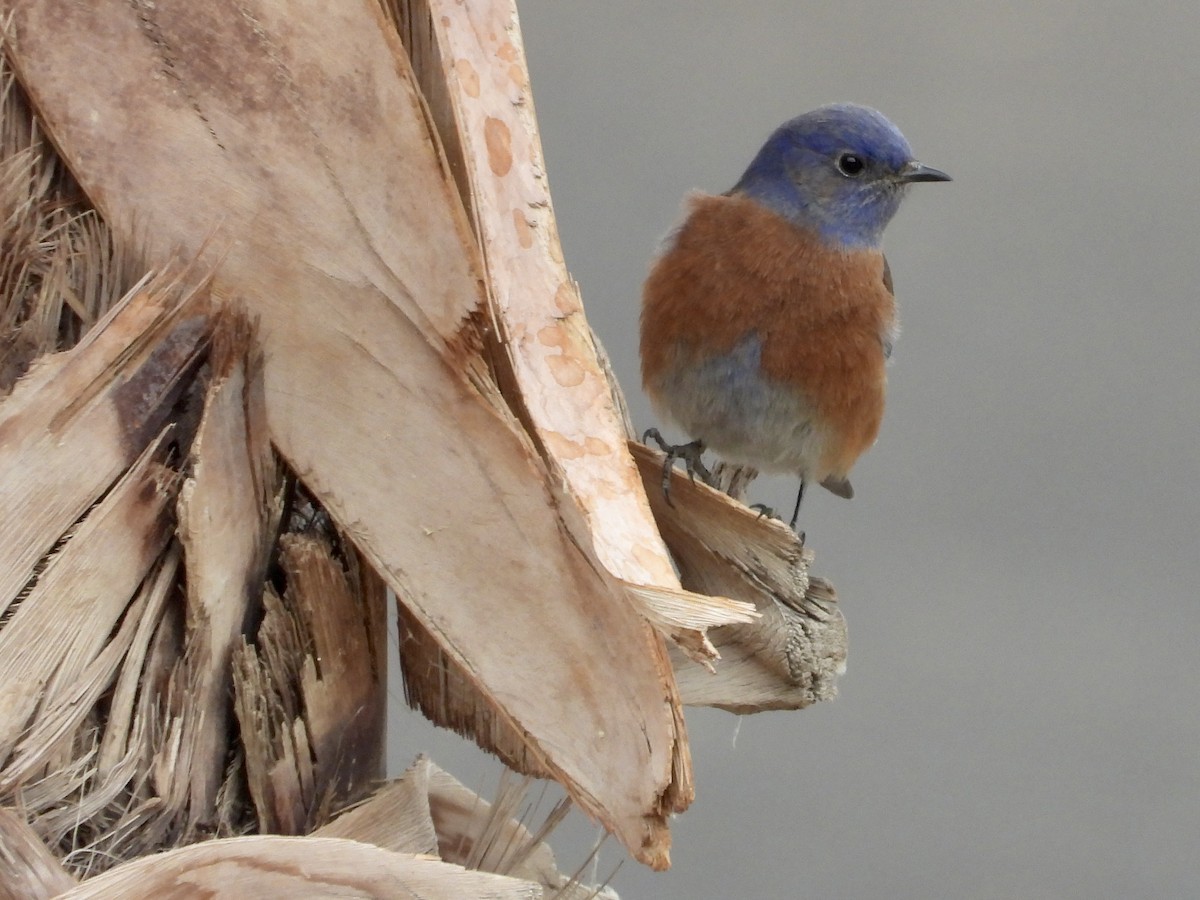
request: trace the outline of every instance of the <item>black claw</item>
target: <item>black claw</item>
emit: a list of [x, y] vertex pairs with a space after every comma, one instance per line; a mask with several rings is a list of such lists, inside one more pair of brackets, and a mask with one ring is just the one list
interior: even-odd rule
[[664, 462], [661, 479], [661, 487], [664, 498], [669, 506], [674, 507], [675, 505], [670, 495], [670, 478], [675, 456], [671, 451], [673, 448], [667, 449], [667, 455]]
[[749, 506], [750, 509], [758, 512], [760, 519], [765, 517], [778, 520], [779, 518], [774, 509], [766, 504], [757, 503]]
[[665, 441], [657, 428], [650, 428], [645, 431], [642, 436], [642, 443], [646, 444], [652, 439], [663, 452], [669, 452], [670, 446]]

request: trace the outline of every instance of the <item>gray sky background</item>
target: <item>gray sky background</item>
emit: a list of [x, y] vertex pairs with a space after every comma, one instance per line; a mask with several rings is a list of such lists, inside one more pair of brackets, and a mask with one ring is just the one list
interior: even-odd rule
[[[568, 261], [642, 428], [655, 423], [640, 389], [636, 357], [640, 283], [687, 190], [726, 190], [776, 124], [825, 101], [850, 100], [878, 107], [902, 128], [922, 161], [952, 173], [954, 184], [917, 186], [886, 238], [902, 319], [881, 441], [856, 467], [854, 501], [812, 492], [801, 518], [820, 573], [836, 584], [850, 628], [850, 660], [838, 700], [807, 711], [736, 718], [710, 710], [688, 711], [699, 799], [674, 825], [673, 871], [658, 876], [627, 861], [613, 883], [624, 898], [1192, 898], [1200, 896], [1200, 608], [1196, 592], [1200, 501], [1200, 278], [1200, 4], [1020, 0], [1004, 4], [857, 2], [656, 3], [525, 0], [520, 7], [553, 197]], [[487, 796], [498, 768], [455, 737], [430, 731], [397, 713], [391, 759], [397, 768], [422, 749]], [[577, 822], [555, 844], [564, 867], [579, 863], [593, 830]], [[753, 499], [790, 509], [794, 483], [775, 479], [757, 483]], [[623, 855], [611, 840], [601, 854], [601, 872]]]

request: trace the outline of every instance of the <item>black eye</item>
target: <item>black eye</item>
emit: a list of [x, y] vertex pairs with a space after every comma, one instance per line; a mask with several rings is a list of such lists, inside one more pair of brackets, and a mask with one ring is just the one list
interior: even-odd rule
[[854, 177], [860, 174], [864, 171], [866, 165], [863, 159], [858, 155], [851, 153], [844, 153], [837, 159], [837, 165], [840, 172], [845, 175], [850, 177]]

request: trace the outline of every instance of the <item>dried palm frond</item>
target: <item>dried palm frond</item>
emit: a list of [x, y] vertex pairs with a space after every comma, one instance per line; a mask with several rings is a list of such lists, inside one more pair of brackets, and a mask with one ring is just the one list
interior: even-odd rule
[[545, 179], [515, 6], [511, 2], [250, 0], [233, 3], [1, 0], [5, 61], [0, 70], [0, 820], [0, 894], [78, 896], [145, 896], [183, 884], [220, 887], [220, 870], [265, 890], [288, 889], [277, 867], [305, 858], [313, 878], [424, 891], [580, 898], [598, 893], [559, 872], [542, 839], [561, 811], [534, 833], [515, 815], [524, 789], [505, 785], [490, 805], [423, 761], [397, 783], [382, 784], [386, 595], [398, 596], [406, 695], [433, 720], [468, 735], [522, 773], [550, 777], [646, 865], [668, 865], [668, 816], [686, 808], [694, 793], [682, 701], [746, 711], [801, 707], [832, 695], [845, 652], [844, 625], [829, 584], [808, 576], [812, 553], [723, 494], [679, 479], [669, 508], [657, 491], [660, 460], [629, 439], [622, 399], [563, 261]]

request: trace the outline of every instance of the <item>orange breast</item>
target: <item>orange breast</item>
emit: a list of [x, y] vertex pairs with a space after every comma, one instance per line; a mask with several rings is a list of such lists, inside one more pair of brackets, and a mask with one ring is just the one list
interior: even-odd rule
[[800, 392], [812, 410], [814, 426], [824, 431], [824, 453], [811, 477], [844, 476], [858, 456], [874, 442], [882, 419], [886, 378], [882, 338], [891, 330], [895, 315], [893, 295], [884, 282], [884, 259], [879, 251], [829, 249], [812, 232], [795, 226], [747, 198], [703, 195], [692, 198], [690, 214], [645, 282], [642, 317], [642, 373], [647, 390], [653, 394], [659, 376], [672, 368], [728, 353], [747, 335], [756, 334], [762, 343], [762, 370], [770, 381]]

